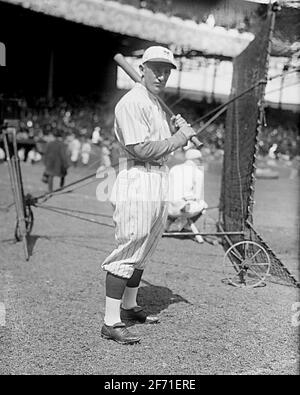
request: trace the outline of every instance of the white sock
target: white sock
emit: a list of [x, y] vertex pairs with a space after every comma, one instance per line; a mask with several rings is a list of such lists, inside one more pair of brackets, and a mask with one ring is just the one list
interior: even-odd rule
[[121, 322], [120, 314], [120, 310], [121, 300], [115, 299], [108, 297], [106, 297], [105, 313], [104, 322], [106, 325], [111, 326], [117, 323]]
[[139, 287], [131, 288], [133, 287], [126, 287], [123, 295], [122, 302], [122, 307], [125, 309], [130, 309], [136, 306], [137, 306], [137, 295]]

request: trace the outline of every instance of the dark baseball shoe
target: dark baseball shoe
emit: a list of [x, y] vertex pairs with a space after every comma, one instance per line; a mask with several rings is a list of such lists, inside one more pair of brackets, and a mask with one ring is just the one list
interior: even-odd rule
[[125, 324], [120, 322], [113, 325], [114, 326], [109, 326], [105, 324], [102, 326], [101, 333], [101, 337], [102, 337], [106, 339], [111, 339], [121, 344], [132, 344], [140, 342], [140, 337], [137, 336], [129, 332], [125, 325]]
[[132, 321], [137, 321], [141, 323], [146, 323], [151, 324], [158, 323], [160, 319], [156, 316], [149, 316], [143, 311], [142, 307], [138, 306], [137, 306], [131, 309], [125, 309], [121, 307], [121, 319], [125, 321], [127, 320]]

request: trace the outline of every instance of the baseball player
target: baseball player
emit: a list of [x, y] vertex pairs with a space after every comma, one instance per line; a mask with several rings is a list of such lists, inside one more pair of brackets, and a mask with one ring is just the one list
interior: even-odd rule
[[[185, 162], [172, 167], [169, 173], [169, 192], [168, 215], [168, 221], [166, 227], [166, 231], [175, 231], [179, 232], [184, 229], [190, 228], [197, 233], [199, 233], [194, 223], [205, 211], [208, 206], [204, 199], [204, 171], [201, 160], [202, 156], [200, 151], [196, 149], [188, 149], [185, 153]], [[200, 235], [196, 235], [195, 238], [200, 244], [204, 241]]]
[[172, 69], [176, 68], [173, 55], [169, 49], [159, 46], [152, 46], [145, 51], [140, 65], [141, 83], [136, 83], [132, 89], [117, 103], [115, 110], [115, 134], [122, 148], [123, 154], [127, 161], [127, 167], [120, 170], [113, 188], [110, 200], [114, 208], [113, 218], [115, 226], [116, 247], [103, 263], [102, 268], [107, 272], [106, 279], [106, 297], [104, 323], [101, 330], [101, 336], [107, 339], [111, 339], [123, 344], [130, 344], [139, 342], [140, 338], [128, 330], [122, 321], [132, 320], [144, 323], [154, 323], [159, 321], [157, 317], [148, 316], [137, 303], [137, 297], [138, 289], [146, 263], [152, 255], [164, 229], [167, 217], [168, 169], [165, 163], [170, 153], [181, 147], [185, 146], [195, 132], [179, 114], [172, 118], [171, 123], [175, 128], [176, 133], [171, 137], [170, 126], [157, 98], [164, 89]]

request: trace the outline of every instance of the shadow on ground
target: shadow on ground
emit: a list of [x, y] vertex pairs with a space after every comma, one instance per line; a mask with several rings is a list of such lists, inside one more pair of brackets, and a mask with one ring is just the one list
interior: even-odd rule
[[[145, 280], [141, 280], [141, 285], [139, 288], [138, 299], [138, 303], [144, 310], [148, 315], [156, 316], [162, 311], [168, 308], [169, 305], [182, 302], [188, 304], [193, 304], [181, 296], [172, 292], [169, 288], [161, 286], [156, 286], [152, 284]], [[126, 325], [129, 327], [138, 323], [134, 321], [126, 321]], [[145, 284], [145, 286], [142, 285]]]
[[[169, 305], [182, 302], [184, 303], [191, 304], [190, 302], [181, 296], [173, 293], [173, 291], [166, 287], [153, 285], [146, 280], [142, 280], [141, 285], [139, 289], [138, 300], [140, 306], [145, 306], [145, 311], [149, 314], [157, 315], [163, 310], [167, 309]], [[143, 286], [144, 283], [147, 286]]]
[[34, 247], [38, 239], [42, 237], [43, 238], [48, 239], [48, 238], [44, 236], [34, 235], [29, 235], [28, 234], [27, 239], [28, 253], [30, 258], [33, 255]]

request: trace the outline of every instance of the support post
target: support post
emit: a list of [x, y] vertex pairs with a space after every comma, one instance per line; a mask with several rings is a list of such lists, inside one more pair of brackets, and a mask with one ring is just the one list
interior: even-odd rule
[[16, 137], [16, 133], [15, 129], [10, 130], [4, 127], [3, 132], [3, 138], [7, 161], [10, 180], [16, 211], [16, 226], [15, 235], [17, 240], [22, 240], [25, 254], [25, 259], [28, 260], [29, 258], [27, 239], [26, 219], [25, 218], [26, 213], [25, 210], [25, 203], [23, 185], [21, 172], [17, 149]]
[[47, 99], [49, 103], [51, 103], [53, 99], [53, 91], [54, 73], [54, 51], [55, 50], [51, 49], [50, 56], [49, 65], [48, 82], [47, 95]]

